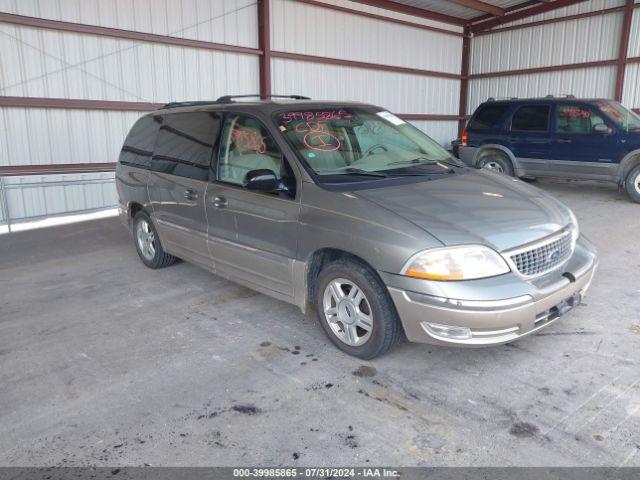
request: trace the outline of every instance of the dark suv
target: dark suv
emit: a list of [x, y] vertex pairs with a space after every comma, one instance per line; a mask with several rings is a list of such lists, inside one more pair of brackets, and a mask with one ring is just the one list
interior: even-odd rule
[[602, 99], [578, 99], [572, 96], [562, 97], [531, 99], [489, 100], [480, 105], [471, 118], [461, 139], [459, 158], [469, 165], [496, 170], [509, 175], [527, 178], [548, 176], [609, 181], [624, 186], [632, 200], [640, 203], [640, 117], [615, 101]]

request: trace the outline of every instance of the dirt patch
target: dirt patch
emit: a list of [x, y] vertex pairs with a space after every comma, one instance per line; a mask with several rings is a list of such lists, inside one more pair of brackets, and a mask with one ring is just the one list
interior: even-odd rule
[[234, 405], [231, 407], [231, 411], [232, 410], [239, 413], [247, 415], [256, 415], [262, 413], [262, 410], [252, 405]]
[[636, 324], [629, 326], [629, 330], [632, 334], [639, 335], [640, 335], [640, 325], [634, 325]]
[[357, 377], [372, 377], [376, 375], [377, 374], [377, 370], [373, 367], [364, 365], [362, 365], [352, 372], [353, 375]]
[[260, 343], [260, 347], [268, 347], [272, 345], [272, 343], [268, 341], [265, 341]]
[[527, 422], [517, 422], [512, 425], [509, 431], [510, 434], [519, 438], [524, 438], [533, 437], [539, 432], [539, 428], [537, 426]]
[[350, 434], [345, 436], [344, 441], [345, 445], [350, 448], [354, 449], [358, 448], [358, 443], [357, 443], [355, 435]]

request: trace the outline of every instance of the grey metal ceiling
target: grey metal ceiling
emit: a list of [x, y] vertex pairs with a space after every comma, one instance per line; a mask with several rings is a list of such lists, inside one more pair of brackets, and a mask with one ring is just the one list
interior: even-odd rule
[[[410, 6], [424, 9], [458, 18], [467, 20], [487, 14], [478, 10], [465, 7], [451, 1], [445, 0], [393, 0], [399, 3]], [[528, 0], [482, 0], [483, 2], [503, 8], [506, 8], [525, 3]]]

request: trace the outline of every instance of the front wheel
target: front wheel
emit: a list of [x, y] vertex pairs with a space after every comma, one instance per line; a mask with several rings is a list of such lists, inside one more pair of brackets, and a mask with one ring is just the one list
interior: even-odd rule
[[632, 200], [637, 203], [640, 203], [640, 165], [638, 165], [629, 172], [625, 181], [625, 189]]
[[178, 259], [164, 251], [161, 244], [156, 230], [150, 218], [146, 213], [141, 211], [135, 215], [133, 222], [133, 232], [136, 249], [139, 256], [143, 263], [148, 267], [154, 269], [162, 268], [172, 264]]
[[502, 155], [487, 155], [479, 160], [478, 164], [478, 168], [481, 168], [490, 170], [510, 176], [514, 175], [513, 167], [510, 160], [506, 157]]
[[371, 359], [387, 352], [401, 338], [402, 328], [395, 307], [386, 289], [373, 271], [361, 263], [350, 260], [340, 260], [330, 264], [319, 273], [315, 302], [319, 320], [326, 334], [337, 347], [348, 354], [364, 359]]

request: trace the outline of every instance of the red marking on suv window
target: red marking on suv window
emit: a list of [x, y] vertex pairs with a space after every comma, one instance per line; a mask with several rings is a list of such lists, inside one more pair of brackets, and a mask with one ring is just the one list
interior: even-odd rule
[[241, 151], [254, 151], [260, 154], [264, 154], [267, 149], [265, 138], [256, 131], [237, 129], [231, 131], [231, 140]]
[[324, 111], [297, 111], [280, 113], [279, 116], [283, 124], [288, 124], [294, 121], [325, 121], [341, 119], [351, 119], [353, 116], [343, 109], [338, 110]]
[[578, 117], [589, 118], [591, 115], [590, 111], [579, 108], [570, 107], [568, 108], [564, 108], [560, 109], [559, 116], [562, 117]]

